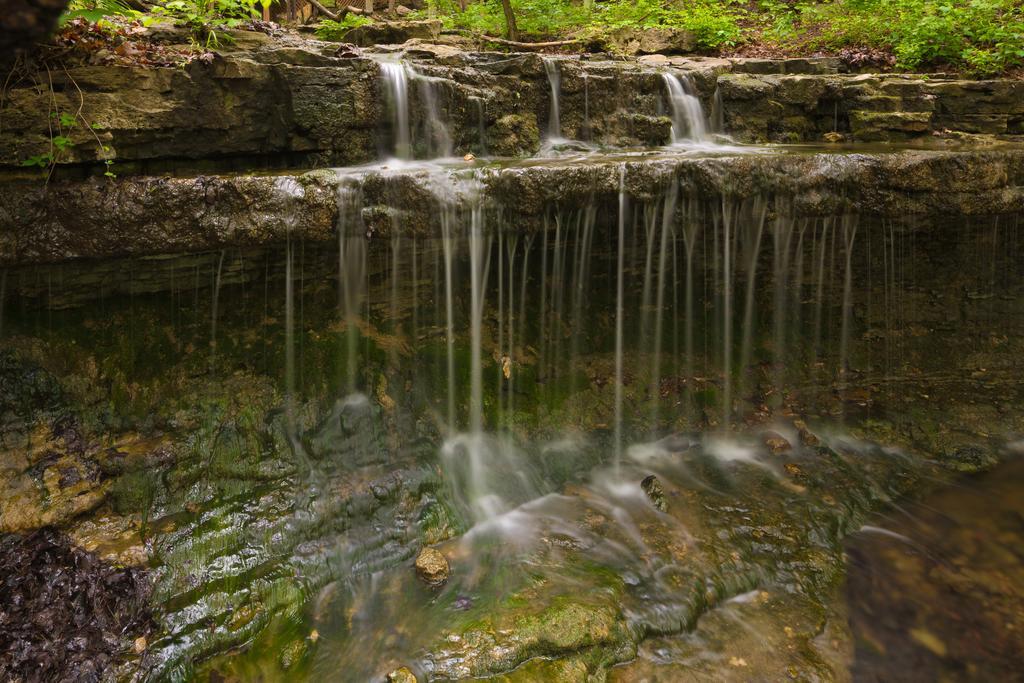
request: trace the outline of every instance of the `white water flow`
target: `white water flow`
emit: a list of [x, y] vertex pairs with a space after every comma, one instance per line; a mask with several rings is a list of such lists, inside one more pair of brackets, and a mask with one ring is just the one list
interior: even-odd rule
[[705, 141], [709, 139], [707, 125], [701, 103], [698, 97], [693, 94], [694, 89], [688, 76], [665, 72], [663, 77], [668, 93], [670, 106], [672, 113], [672, 126], [671, 131], [673, 144]]
[[560, 99], [561, 91], [559, 66], [556, 60], [546, 56], [543, 61], [549, 84], [550, 90], [550, 107], [548, 123], [548, 132], [547, 136], [549, 140], [562, 140], [560, 117]]
[[408, 69], [402, 62], [382, 61], [379, 65], [382, 79], [384, 83], [392, 119], [392, 134], [394, 141], [393, 154], [400, 159], [411, 159], [413, 155], [410, 123], [408, 87]]
[[453, 156], [453, 143], [449, 128], [442, 114], [442, 110], [439, 101], [438, 90], [443, 80], [420, 75], [409, 69], [411, 76], [418, 82], [424, 117], [422, 124], [423, 130], [423, 140], [427, 158], [445, 158]]
[[614, 463], [616, 475], [621, 470], [623, 433], [623, 348], [624, 284], [625, 232], [626, 210], [626, 193], [625, 189], [626, 167], [623, 163], [620, 169], [618, 208], [618, 230], [616, 284], [615, 365], [614, 422]]
[[720, 88], [716, 87], [713, 97], [710, 119], [710, 124], [711, 132], [715, 134], [725, 134], [724, 103]]
[[[454, 153], [454, 144], [442, 100], [451, 84], [445, 79], [420, 73], [403, 61], [381, 60], [379, 64], [381, 80], [385, 94], [390, 116], [391, 139], [386, 152], [401, 160], [409, 160], [419, 157], [431, 159], [452, 157]], [[414, 108], [410, 101], [410, 82], [417, 84], [415, 92], [418, 106]], [[414, 122], [412, 115], [413, 110], [420, 114]], [[483, 124], [481, 103], [480, 116]]]

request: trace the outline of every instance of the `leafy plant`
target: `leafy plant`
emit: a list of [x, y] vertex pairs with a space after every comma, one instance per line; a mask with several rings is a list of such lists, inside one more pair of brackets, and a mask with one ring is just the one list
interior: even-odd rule
[[223, 38], [219, 32], [226, 28], [233, 28], [247, 21], [262, 17], [263, 0], [168, 0], [162, 4], [153, 8], [152, 13], [157, 16], [169, 16], [179, 25], [189, 28], [196, 43], [201, 43], [207, 48], [218, 45]]
[[339, 21], [329, 20], [324, 20], [319, 23], [316, 28], [316, 34], [320, 39], [328, 41], [339, 41], [343, 40], [348, 31], [354, 28], [368, 24], [373, 23], [372, 19], [365, 16], [357, 15], [349, 13]]
[[76, 18], [83, 18], [91, 22], [97, 22], [107, 16], [118, 16], [135, 17], [141, 14], [127, 5], [121, 0], [71, 0], [59, 20], [59, 25], [63, 26]]
[[[37, 167], [44, 170], [47, 178], [51, 175], [53, 170], [75, 143], [71, 137], [74, 130], [82, 123], [86, 123], [85, 119], [80, 110], [73, 114], [57, 111], [51, 112], [51, 124], [50, 149], [45, 153], [28, 157], [22, 161], [21, 166], [26, 168]], [[100, 149], [105, 167], [104, 176], [111, 178], [117, 177], [113, 170], [113, 161], [109, 156], [111, 150], [109, 146], [103, 145], [96, 133], [101, 127], [93, 123], [87, 127]]]
[[980, 75], [991, 75], [1024, 64], [1024, 9], [1018, 0], [839, 0], [828, 3], [801, 2], [794, 6], [792, 27], [788, 33], [776, 30], [773, 37], [788, 47], [833, 50], [850, 46], [884, 49], [894, 54], [897, 67], [909, 70], [947, 65]]

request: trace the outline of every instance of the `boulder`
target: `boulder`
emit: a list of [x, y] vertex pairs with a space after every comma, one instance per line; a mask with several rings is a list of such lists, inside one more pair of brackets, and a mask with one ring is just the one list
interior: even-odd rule
[[696, 39], [694, 34], [688, 30], [676, 28], [622, 28], [610, 33], [607, 38], [608, 47], [611, 51], [634, 55], [643, 54], [682, 54], [692, 52], [696, 47]]

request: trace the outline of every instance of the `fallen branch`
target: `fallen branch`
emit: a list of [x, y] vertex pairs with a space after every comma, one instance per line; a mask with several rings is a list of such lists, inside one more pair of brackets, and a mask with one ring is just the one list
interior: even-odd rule
[[339, 15], [329, 10], [321, 4], [315, 0], [307, 0], [308, 3], [313, 7], [333, 21], [339, 21]]
[[346, 6], [341, 8], [336, 12], [329, 10], [317, 0], [306, 0], [310, 5], [333, 21], [339, 21], [344, 18], [346, 14], [350, 12], [359, 15], [366, 15], [371, 14], [364, 9], [352, 6]]
[[483, 34], [474, 34], [470, 33], [471, 36], [479, 38], [485, 41], [503, 45], [525, 49], [539, 49], [563, 46], [579, 43], [581, 39], [572, 39], [556, 41], [540, 42], [533, 43], [516, 41], [490, 36]]

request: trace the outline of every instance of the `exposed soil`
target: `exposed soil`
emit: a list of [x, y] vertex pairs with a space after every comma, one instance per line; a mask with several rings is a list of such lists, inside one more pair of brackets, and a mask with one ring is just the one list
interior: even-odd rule
[[0, 535], [0, 680], [32, 682], [39, 681], [100, 681], [132, 646], [133, 640], [149, 632], [153, 626], [148, 606], [151, 585], [144, 571], [136, 568], [119, 568], [101, 560], [94, 554], [73, 546], [66, 535], [52, 528], [44, 528], [28, 534]]

